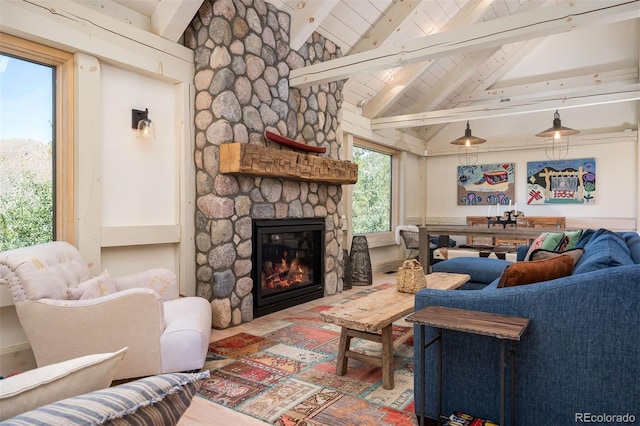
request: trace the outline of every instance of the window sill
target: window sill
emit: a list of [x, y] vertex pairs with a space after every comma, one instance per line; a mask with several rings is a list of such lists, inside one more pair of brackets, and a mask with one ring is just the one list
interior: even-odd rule
[[395, 239], [395, 234], [390, 231], [385, 232], [364, 234], [353, 234], [356, 235], [362, 235], [366, 236], [367, 242], [369, 248], [385, 247], [388, 246], [397, 245]]

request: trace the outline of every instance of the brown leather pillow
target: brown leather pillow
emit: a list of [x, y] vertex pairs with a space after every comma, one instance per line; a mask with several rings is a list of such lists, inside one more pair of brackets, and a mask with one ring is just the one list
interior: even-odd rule
[[564, 254], [559, 256], [542, 260], [516, 262], [510, 265], [502, 272], [497, 288], [516, 286], [546, 281], [570, 275], [572, 273], [574, 262], [573, 258], [569, 254]]

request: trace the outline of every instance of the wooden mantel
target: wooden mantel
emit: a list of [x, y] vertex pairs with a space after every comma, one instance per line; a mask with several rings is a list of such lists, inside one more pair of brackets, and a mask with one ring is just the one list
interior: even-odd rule
[[358, 165], [349, 161], [339, 161], [310, 154], [243, 143], [226, 143], [220, 145], [220, 172], [224, 173], [274, 177], [323, 183], [344, 184], [353, 184], [357, 182], [358, 176]]

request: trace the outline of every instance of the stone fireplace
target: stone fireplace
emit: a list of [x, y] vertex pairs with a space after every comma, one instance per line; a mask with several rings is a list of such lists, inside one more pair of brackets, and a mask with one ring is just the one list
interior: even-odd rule
[[319, 156], [335, 160], [344, 160], [340, 125], [343, 82], [334, 82], [301, 89], [289, 88], [289, 70], [342, 56], [339, 48], [315, 32], [297, 52], [289, 48], [289, 15], [260, 0], [205, 0], [198, 13], [185, 33], [185, 45], [193, 49], [195, 54], [195, 128], [196, 206], [195, 229], [197, 294], [211, 301], [214, 328], [225, 328], [250, 321], [254, 318], [256, 275], [264, 266], [255, 264], [254, 253], [255, 236], [254, 222], [280, 220], [316, 220], [323, 224], [322, 258], [322, 295], [334, 294], [342, 289], [343, 261], [341, 218], [343, 214], [342, 185], [285, 178], [222, 173], [220, 169], [220, 146], [231, 142], [281, 149], [264, 138], [266, 130], [310, 145], [326, 147], [326, 153]]

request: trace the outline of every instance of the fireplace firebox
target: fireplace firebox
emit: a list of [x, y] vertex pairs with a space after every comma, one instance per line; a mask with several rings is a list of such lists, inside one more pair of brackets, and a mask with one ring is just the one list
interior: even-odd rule
[[324, 295], [324, 275], [325, 227], [323, 219], [283, 219], [279, 220], [253, 220], [253, 265], [254, 317], [257, 317], [325, 296]]

